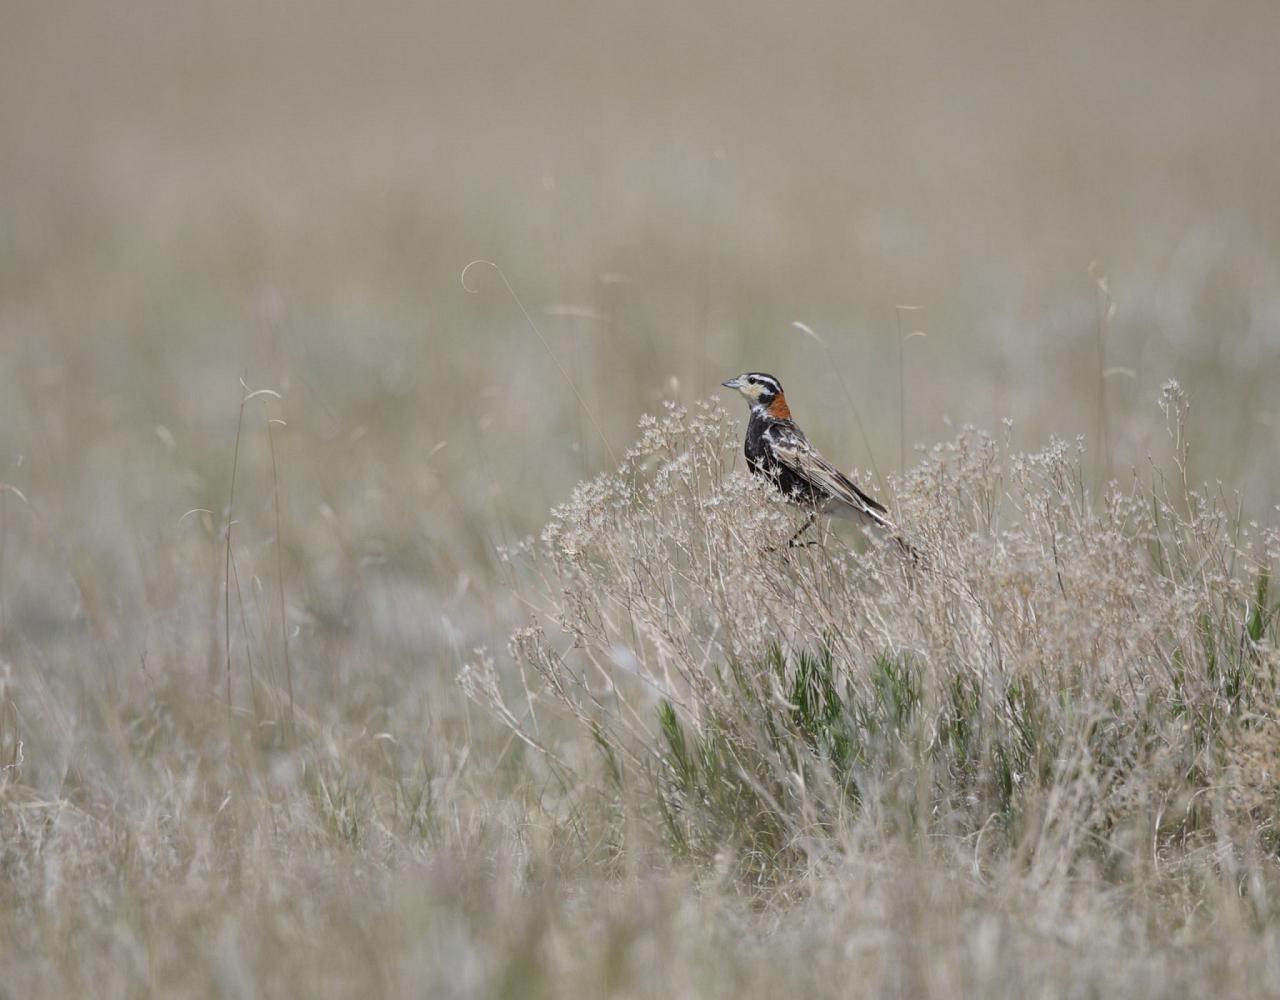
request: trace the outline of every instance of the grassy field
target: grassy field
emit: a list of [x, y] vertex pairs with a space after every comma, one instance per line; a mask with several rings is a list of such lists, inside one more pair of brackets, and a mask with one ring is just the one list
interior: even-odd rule
[[[1280, 709], [1276, 569], [1280, 556], [1280, 213], [1272, 4], [852, 4], [536, 4], [130, 3], [75, 12], [22, 1], [5, 5], [0, 63], [0, 996], [1200, 996], [1280, 993]], [[786, 556], [770, 550], [798, 520], [743, 472], [741, 402], [717, 396], [719, 381], [750, 369], [775, 372], [812, 440], [892, 508], [922, 560], [843, 527]]]

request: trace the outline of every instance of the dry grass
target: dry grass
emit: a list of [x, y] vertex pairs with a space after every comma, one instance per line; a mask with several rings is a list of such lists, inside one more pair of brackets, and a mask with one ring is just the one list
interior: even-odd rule
[[[0, 996], [1194, 996], [1280, 993], [1275, 572], [1280, 289], [1273, 5], [1124, 5], [878, 4], [649, 3], [639, 6], [235, 2], [197, 7], [134, 1], [64, 14], [19, 1], [0, 41]], [[796, 520], [741, 468], [741, 416], [698, 401], [728, 373], [776, 370], [814, 443], [886, 498], [927, 559], [905, 567], [893, 548], [848, 531], [786, 555], [766, 551]]]
[[[537, 995], [954, 995], [1247, 993], [1276, 987], [1276, 609], [1266, 587], [1280, 537], [1239, 523], [1225, 500], [1190, 488], [1180, 476], [1186, 452], [1175, 449], [1167, 467], [1091, 502], [1078, 449], [1059, 444], [1029, 456], [974, 431], [933, 449], [893, 497], [925, 558], [914, 566], [889, 544], [828, 536], [821, 548], [772, 551], [792, 531], [794, 514], [737, 466], [738, 422], [713, 404], [647, 418], [619, 470], [580, 485], [540, 537], [501, 552], [528, 623], [513, 638], [514, 672], [482, 653], [462, 671], [463, 689], [497, 713], [448, 722], [400, 692], [385, 719], [358, 676], [388, 652], [334, 637], [333, 665], [352, 664], [337, 713], [298, 712], [295, 733], [269, 609], [236, 618], [244, 647], [228, 716], [219, 658], [207, 686], [182, 677], [183, 648], [152, 644], [140, 673], [68, 699], [58, 669], [6, 674], [1, 732], [6, 988], [12, 992]], [[272, 592], [249, 568], [275, 558], [233, 545], [252, 603]], [[1185, 397], [1172, 382], [1162, 396], [1174, 444], [1185, 440]]]
[[[505, 699], [491, 659], [466, 670], [463, 683], [551, 762], [565, 784], [614, 801], [619, 824], [646, 820], [678, 854], [728, 867], [746, 881], [775, 884], [876, 846], [908, 845], [939, 855], [983, 884], [996, 875], [1045, 885], [1083, 870], [1097, 871], [1134, 894], [1156, 891], [1147, 882], [1217, 879], [1223, 865], [1273, 855], [1264, 744], [1273, 748], [1277, 623], [1268, 584], [1280, 536], [1241, 525], [1226, 499], [1191, 490], [1181, 475], [1186, 452], [1175, 451], [1167, 478], [1157, 469], [1091, 502], [1078, 450], [1061, 444], [1023, 456], [974, 431], [932, 451], [895, 497], [923, 558], [913, 564], [891, 544], [782, 550], [794, 520], [763, 484], [732, 469], [738, 446], [735, 424], [721, 409], [704, 407], [642, 422], [640, 442], [617, 472], [581, 485], [535, 544], [520, 553], [540, 584], [542, 609], [511, 643], [525, 682], [517, 700]], [[538, 718], [549, 702], [566, 711], [603, 758], [594, 782], [547, 746]], [[1185, 440], [1186, 400], [1171, 382], [1160, 397], [1175, 445]]]

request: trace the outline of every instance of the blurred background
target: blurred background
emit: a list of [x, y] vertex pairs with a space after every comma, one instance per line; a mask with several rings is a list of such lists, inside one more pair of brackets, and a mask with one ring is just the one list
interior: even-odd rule
[[[500, 639], [517, 613], [496, 548], [534, 531], [579, 478], [607, 469], [643, 412], [716, 394], [720, 380], [751, 368], [777, 373], [815, 443], [845, 466], [894, 473], [915, 447], [944, 440], [966, 422], [996, 431], [1007, 416], [1017, 447], [1082, 436], [1098, 477], [1150, 476], [1147, 456], [1169, 454], [1157, 390], [1177, 377], [1193, 398], [1192, 478], [1221, 478], [1257, 519], [1274, 516], [1280, 412], [1280, 131], [1276, 127], [1280, 12], [1272, 2], [1052, 3], [551, 3], [130, 2], [73, 6], [7, 0], [0, 39], [0, 479], [0, 653], [5, 669], [111, 688], [165, 662], [180, 676], [218, 675], [224, 572], [221, 529], [235, 478], [236, 624], [246, 651], [271, 647], [282, 610], [313, 711], [341, 684], [343, 715], [373, 726], [398, 709], [415, 718], [476, 641]], [[497, 262], [550, 348], [549, 354], [492, 268], [462, 269], [475, 258]], [[53, 694], [28, 711], [71, 726], [76, 714]], [[279, 393], [246, 404], [236, 459], [243, 381]], [[280, 670], [280, 644], [257, 670]]]

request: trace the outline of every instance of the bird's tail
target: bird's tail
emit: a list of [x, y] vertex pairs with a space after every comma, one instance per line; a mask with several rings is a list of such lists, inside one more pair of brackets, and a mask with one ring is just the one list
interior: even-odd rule
[[857, 519], [872, 526], [883, 535], [894, 542], [902, 555], [910, 561], [913, 566], [923, 566], [923, 557], [919, 549], [908, 542], [899, 528], [884, 512], [876, 509], [865, 509]]
[[827, 505], [824, 512], [828, 516], [872, 527], [879, 533], [894, 542], [903, 556], [910, 560], [912, 566], [924, 566], [924, 558], [919, 549], [906, 540], [902, 532], [886, 513], [876, 507], [864, 506], [854, 507], [846, 502], [835, 502]]

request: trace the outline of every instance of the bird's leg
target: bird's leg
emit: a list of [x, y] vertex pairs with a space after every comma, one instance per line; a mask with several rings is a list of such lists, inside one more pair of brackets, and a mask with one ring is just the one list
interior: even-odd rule
[[[817, 511], [810, 511], [803, 525], [792, 535], [787, 544], [787, 547], [797, 547], [797, 539], [814, 524], [817, 518]], [[807, 545], [818, 544], [811, 541], [802, 544]]]

